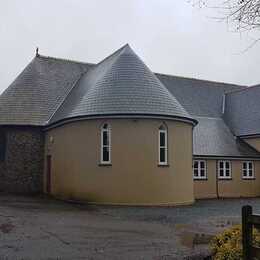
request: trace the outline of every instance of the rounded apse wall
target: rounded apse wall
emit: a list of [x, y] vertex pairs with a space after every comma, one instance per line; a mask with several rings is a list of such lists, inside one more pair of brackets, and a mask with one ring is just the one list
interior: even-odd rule
[[[184, 122], [170, 120], [148, 119], [93, 119], [89, 120], [71, 122], [46, 131], [45, 146], [45, 192], [47, 184], [52, 195], [65, 199], [80, 200], [93, 203], [137, 205], [180, 205], [189, 204], [194, 201], [192, 170], [192, 125]], [[109, 128], [111, 138], [110, 155], [111, 162], [105, 165], [101, 163], [102, 151], [102, 141], [101, 134], [105, 123]], [[159, 166], [159, 132], [161, 128], [167, 131], [167, 163]]]

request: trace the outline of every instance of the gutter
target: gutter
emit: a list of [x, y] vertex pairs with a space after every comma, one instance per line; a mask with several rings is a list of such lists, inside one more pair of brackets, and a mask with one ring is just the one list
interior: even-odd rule
[[247, 135], [242, 135], [238, 136], [239, 138], [244, 139], [259, 138], [260, 136], [260, 134], [251, 134]]
[[93, 115], [77, 116], [69, 118], [66, 118], [56, 122], [50, 124], [45, 126], [44, 131], [50, 130], [50, 129], [58, 127], [68, 123], [79, 121], [87, 120], [100, 119], [130, 119], [153, 119], [166, 120], [170, 120], [184, 122], [191, 124], [192, 124], [194, 128], [198, 123], [198, 121], [192, 118], [188, 118], [179, 116], [164, 115], [154, 114], [130, 114], [124, 113], [126, 114], [113, 114]]
[[251, 159], [252, 160], [260, 160], [260, 153], [259, 156], [223, 156], [207, 155], [193, 155], [193, 158], [198, 159], [208, 159], [219, 160], [223, 160], [227, 159], [230, 160], [243, 160], [243, 159], [247, 160]]

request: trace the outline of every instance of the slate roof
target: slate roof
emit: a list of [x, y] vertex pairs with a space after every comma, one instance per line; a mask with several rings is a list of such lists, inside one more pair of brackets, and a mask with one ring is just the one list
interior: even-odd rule
[[224, 118], [234, 134], [237, 136], [242, 136], [255, 135], [260, 134], [260, 85], [247, 88], [246, 91], [239, 91], [231, 92], [226, 94], [225, 103], [225, 109]]
[[[152, 72], [140, 59], [127, 44], [96, 65], [87, 63], [77, 62], [37, 55], [0, 97], [0, 125], [22, 125], [45, 126], [71, 118], [86, 116], [120, 115], [136, 115], [165, 116], [190, 120], [194, 123], [194, 117], [199, 123], [194, 129], [194, 155], [198, 156], [239, 157], [260, 157], [259, 153], [235, 136], [259, 133], [260, 125], [260, 111], [258, 103], [260, 95], [260, 86], [249, 88], [244, 86], [166, 75]], [[225, 94], [225, 113], [222, 115], [222, 102]]]
[[251, 147], [242, 140], [234, 136], [222, 118], [214, 118], [200, 117], [196, 117], [198, 124], [194, 129], [194, 149], [193, 153], [197, 156], [202, 156], [209, 157], [207, 156], [228, 157], [240, 157], [259, 158], [260, 154], [253, 148]]
[[150, 115], [165, 116], [192, 119], [191, 117], [176, 99], [158, 79], [154, 74], [142, 61], [134, 52], [129, 45], [125, 45], [120, 49], [110, 56], [92, 68], [81, 78], [50, 121], [51, 123], [70, 118], [85, 116], [123, 115]]
[[178, 100], [182, 105], [190, 114], [194, 116], [217, 117], [222, 117], [222, 102], [224, 93], [232, 91], [246, 88], [246, 86], [242, 86], [211, 81], [180, 77], [168, 75], [160, 74], [156, 74], [159, 79]]
[[160, 80], [177, 99], [188, 112], [198, 121], [198, 125], [194, 128], [193, 137], [193, 150], [194, 155], [199, 156], [236, 157], [259, 157], [260, 155], [257, 151], [246, 144], [240, 139], [235, 138], [232, 132], [224, 121], [222, 111], [223, 97], [226, 93], [233, 92], [248, 92], [246, 91], [240, 91], [248, 88], [246, 86], [242, 86], [231, 84], [187, 78], [161, 74], [156, 74]]
[[45, 125], [50, 118], [65, 98], [81, 75], [87, 71], [91, 64], [75, 62], [41, 56], [36, 56], [23, 71], [3, 93], [0, 97], [0, 124], [5, 125], [32, 125], [36, 126]]

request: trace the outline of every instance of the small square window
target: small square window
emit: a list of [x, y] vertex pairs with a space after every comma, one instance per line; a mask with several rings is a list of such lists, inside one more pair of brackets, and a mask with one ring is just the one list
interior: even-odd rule
[[194, 179], [205, 179], [207, 178], [206, 173], [206, 161], [202, 160], [194, 160], [193, 163], [193, 175]]
[[243, 162], [242, 175], [243, 178], [246, 179], [253, 179], [254, 177], [254, 169], [253, 162], [251, 161], [245, 161], [247, 162]]
[[218, 164], [219, 170], [218, 168], [219, 176], [220, 179], [231, 178], [231, 162], [229, 161], [219, 161]]

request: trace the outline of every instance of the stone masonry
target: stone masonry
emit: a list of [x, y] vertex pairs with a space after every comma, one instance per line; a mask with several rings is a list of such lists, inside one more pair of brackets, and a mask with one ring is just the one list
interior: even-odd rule
[[35, 127], [26, 127], [11, 126], [2, 128], [5, 134], [6, 142], [4, 159], [0, 163], [0, 191], [15, 193], [39, 193], [43, 191], [43, 181], [44, 147], [44, 135], [41, 128]]

